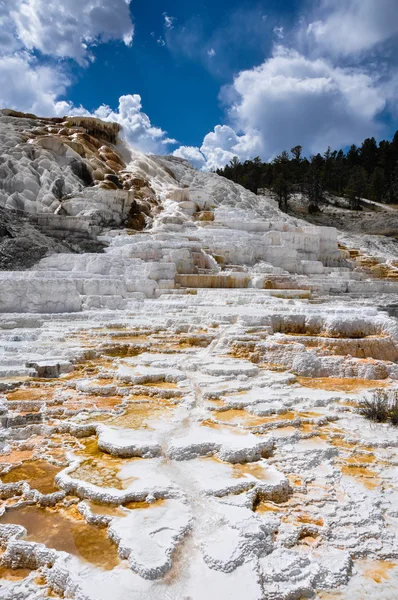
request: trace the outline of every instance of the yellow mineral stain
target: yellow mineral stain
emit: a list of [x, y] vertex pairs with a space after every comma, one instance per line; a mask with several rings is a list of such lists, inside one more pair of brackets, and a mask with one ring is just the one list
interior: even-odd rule
[[273, 434], [278, 436], [286, 436], [295, 434], [297, 432], [297, 428], [292, 426], [282, 426], [284, 427], [279, 427], [275, 430], [273, 430]]
[[323, 425], [323, 431], [328, 432], [330, 432], [330, 434], [337, 434], [342, 435], [346, 433], [345, 430], [337, 426], [335, 422], [330, 422], [325, 425]]
[[77, 479], [101, 487], [113, 488], [121, 490], [125, 489], [137, 478], [131, 477], [121, 480], [119, 473], [123, 465], [136, 459], [119, 459], [103, 453], [100, 458], [92, 458], [85, 461], [78, 466], [70, 475], [73, 479]]
[[317, 378], [297, 377], [297, 382], [304, 387], [315, 389], [322, 389], [328, 391], [353, 392], [380, 387], [387, 387], [391, 384], [385, 381], [375, 380], [340, 378]]
[[256, 463], [246, 463], [242, 464], [233, 464], [233, 471], [232, 476], [235, 478], [239, 478], [244, 477], [248, 475], [252, 476], [260, 480], [264, 480], [268, 478], [266, 468], [262, 464]]
[[167, 405], [166, 402], [160, 403], [151, 401], [149, 402], [136, 402], [128, 405], [128, 406], [123, 414], [113, 418], [108, 422], [110, 425], [130, 429], [150, 429], [150, 422], [158, 420], [166, 421], [171, 419], [175, 410], [175, 405]]
[[126, 512], [122, 510], [119, 506], [114, 506], [102, 504], [91, 501], [87, 504], [89, 504], [90, 511], [94, 514], [98, 515], [102, 515], [114, 517], [122, 517], [126, 516]]
[[34, 450], [21, 450], [13, 449], [10, 453], [6, 454], [0, 454], [0, 464], [15, 464], [32, 458], [33, 456]]
[[63, 408], [70, 410], [96, 409], [101, 410], [112, 410], [123, 403], [124, 398], [120, 396], [106, 396], [84, 395], [69, 399], [63, 403]]
[[60, 490], [54, 481], [55, 475], [63, 468], [51, 464], [43, 460], [37, 460], [35, 461], [26, 461], [21, 465], [11, 469], [8, 473], [1, 475], [2, 483], [13, 483], [24, 480], [28, 482], [31, 488], [36, 490], [43, 494], [49, 494]]
[[36, 576], [34, 580], [35, 584], [39, 586], [43, 586], [47, 584], [47, 580], [44, 574], [39, 572], [37, 576]]
[[77, 451], [76, 454], [80, 456], [97, 456], [102, 457], [104, 453], [99, 450], [98, 446], [98, 442], [97, 437], [94, 436], [87, 438], [83, 441], [83, 445], [84, 449]]
[[208, 427], [214, 429], [221, 429], [221, 426], [213, 421], [209, 420], [203, 420], [200, 425], [206, 427]]
[[293, 485], [296, 486], [302, 486], [303, 484], [302, 479], [296, 475], [292, 474], [293, 475], [288, 475], [289, 482]]
[[144, 351], [145, 347], [141, 345], [136, 345], [125, 343], [118, 344], [113, 344], [106, 348], [102, 351], [108, 356], [116, 358], [120, 358], [133, 357], [138, 355]]
[[11, 581], [20, 581], [24, 579], [32, 572], [28, 569], [20, 568], [13, 569], [9, 567], [0, 566], [0, 579]]
[[[101, 356], [101, 357], [80, 363], [75, 365], [73, 372], [61, 376], [58, 381], [64, 382], [65, 381], [71, 381], [85, 377], [93, 377], [101, 371], [106, 370], [113, 372], [115, 368], [115, 362], [108, 357]], [[95, 347], [97, 346], [98, 342], [96, 342], [92, 345]], [[48, 381], [47, 379], [42, 381]]]
[[264, 369], [266, 371], [272, 371], [275, 373], [283, 373], [288, 370], [286, 365], [281, 365], [277, 363], [260, 363], [257, 365], [260, 369]]
[[112, 335], [112, 341], [123, 342], [133, 342], [131, 343], [140, 342], [146, 342], [150, 339], [148, 335], [144, 335], [136, 334], [138, 335], [129, 334], [131, 335], [119, 334], [115, 334], [117, 335]]
[[366, 463], [366, 464], [370, 464], [375, 462], [376, 458], [374, 455], [368, 454], [356, 454], [346, 459], [345, 458], [345, 463], [347, 463], [353, 465], [358, 465]]
[[302, 514], [297, 517], [297, 520], [299, 523], [316, 525], [321, 527], [325, 524], [322, 518], [317, 518], [311, 515], [307, 514]]
[[256, 506], [255, 511], [259, 513], [260, 514], [264, 514], [270, 512], [280, 512], [284, 509], [272, 502], [270, 502], [260, 501], [258, 505]]
[[105, 397], [94, 396], [86, 398], [86, 401], [92, 402], [94, 407], [102, 410], [111, 409], [115, 408], [123, 402], [123, 397], [119, 396], [111, 396]]
[[157, 500], [151, 503], [149, 503], [145, 501], [134, 501], [124, 504], [123, 506], [128, 509], [131, 510], [148, 509], [156, 507], [163, 505], [166, 501], [165, 499], [157, 499]]
[[299, 540], [304, 544], [310, 546], [316, 545], [319, 540], [318, 541], [318, 537], [319, 536], [315, 537], [312, 535], [307, 535], [303, 534], [303, 536], [299, 536]]
[[301, 418], [318, 418], [323, 415], [322, 414], [321, 412], [309, 411], [305, 412], [299, 412], [295, 413]]
[[44, 387], [38, 388], [34, 387], [22, 388], [13, 391], [6, 394], [7, 400], [11, 402], [30, 401], [43, 401], [51, 399], [54, 395], [54, 389]]
[[173, 382], [160, 381], [158, 382], [150, 382], [142, 384], [140, 384], [146, 387], [151, 387], [163, 389], [175, 389], [178, 387], [177, 383]]
[[225, 402], [223, 400], [219, 399], [213, 399], [211, 398], [206, 400], [211, 403], [211, 407], [212, 406], [220, 407], [225, 406]]
[[250, 427], [259, 426], [267, 422], [263, 417], [258, 417], [247, 412], [248, 411], [237, 409], [230, 409], [226, 411], [214, 411], [214, 417], [217, 421], [221, 421], [227, 423], [235, 424], [239, 424]]
[[[153, 396], [149, 395], [149, 393], [147, 394], [134, 393], [133, 389], [131, 395], [129, 395], [128, 400], [129, 403], [136, 402], [138, 402], [137, 403], [142, 401], [147, 402], [153, 402], [154, 400]], [[156, 397], [157, 402], [162, 400], [164, 399]]]
[[74, 453], [78, 456], [86, 458], [70, 475], [72, 478], [81, 480], [102, 487], [112, 487], [120, 490], [125, 489], [135, 480], [134, 476], [123, 480], [119, 477], [119, 473], [123, 465], [130, 464], [134, 461], [143, 459], [137, 458], [123, 459], [114, 457], [99, 450], [96, 437], [84, 441], [84, 449], [78, 450]]
[[236, 427], [237, 426], [221, 423], [223, 424], [210, 420], [212, 419], [209, 419], [202, 421], [200, 425], [206, 427], [207, 427], [218, 430], [227, 430], [236, 435], [246, 435], [245, 431]]
[[34, 506], [29, 506], [18, 509], [6, 511], [0, 518], [0, 524], [18, 524], [26, 528], [27, 534], [24, 539], [44, 544], [48, 547], [60, 551], [65, 551], [106, 570], [111, 570], [120, 563], [116, 547], [107, 536], [106, 530], [97, 528], [83, 521], [74, 519], [74, 514], [64, 510], [51, 510]]
[[228, 355], [225, 355], [226, 358], [230, 357], [238, 359], [248, 360], [255, 364], [257, 364], [259, 360], [259, 354], [255, 350], [255, 343], [252, 348], [244, 347], [233, 348], [235, 349]]
[[386, 580], [390, 579], [390, 574], [389, 572], [397, 566], [397, 564], [389, 561], [380, 560], [378, 561], [359, 561], [358, 565], [362, 563], [364, 570], [363, 575], [379, 584], [383, 583]]
[[370, 490], [378, 488], [380, 485], [380, 480], [377, 473], [370, 470], [365, 467], [360, 467], [349, 465], [343, 465], [341, 469], [342, 473], [351, 477], [358, 478], [365, 487]]
[[352, 450], [356, 444], [353, 442], [349, 442], [345, 440], [342, 436], [338, 435], [331, 435], [327, 432], [328, 433], [320, 433], [319, 438], [326, 441], [333, 446], [339, 448], [343, 449]]
[[247, 390], [243, 390], [241, 391], [232, 392], [228, 395], [233, 397], [237, 396], [240, 396], [247, 395], [248, 391]]
[[345, 449], [352, 449], [352, 448], [355, 444], [347, 441], [342, 438], [337, 437], [331, 438], [327, 437], [329, 436], [324, 436], [320, 435], [321, 439], [327, 439], [328, 442], [335, 447]]
[[300, 432], [305, 434], [312, 433], [317, 427], [317, 425], [313, 424], [301, 424], [300, 427]]
[[240, 424], [249, 427], [259, 426], [270, 423], [282, 422], [288, 420], [294, 420], [297, 415], [292, 412], [288, 412], [274, 416], [260, 417], [249, 413], [243, 409], [230, 409], [225, 411], [214, 411], [215, 417], [218, 421], [234, 424]]
[[256, 508], [256, 512], [261, 513], [259, 514], [270, 512], [280, 512], [280, 508], [270, 502], [260, 502]]

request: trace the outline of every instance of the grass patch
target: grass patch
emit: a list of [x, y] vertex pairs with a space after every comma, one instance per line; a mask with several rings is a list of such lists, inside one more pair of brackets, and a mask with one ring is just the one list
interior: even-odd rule
[[393, 426], [398, 426], [398, 390], [393, 390], [377, 389], [366, 395], [358, 404], [358, 413], [362, 416], [374, 422], [381, 423], [390, 422]]

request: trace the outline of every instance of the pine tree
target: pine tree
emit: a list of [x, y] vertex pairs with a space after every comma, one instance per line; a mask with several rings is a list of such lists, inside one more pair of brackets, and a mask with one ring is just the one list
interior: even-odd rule
[[366, 172], [363, 167], [357, 166], [352, 169], [348, 185], [346, 189], [346, 193], [349, 199], [352, 210], [360, 210], [360, 200], [364, 195], [366, 191], [367, 187], [367, 176]]
[[232, 179], [236, 184], [238, 181], [238, 169], [240, 165], [240, 162], [237, 156], [234, 156], [230, 163], [229, 162], [232, 174], [231, 180]]
[[381, 167], [377, 167], [373, 172], [369, 191], [370, 199], [377, 202], [382, 202], [384, 198], [385, 194], [385, 178], [384, 171]]
[[352, 168], [359, 166], [360, 162], [359, 152], [357, 147], [354, 143], [350, 148], [347, 154], [346, 160], [349, 167]]
[[285, 178], [282, 173], [277, 176], [274, 182], [273, 187], [273, 192], [277, 195], [279, 208], [284, 212], [287, 212], [288, 208], [288, 201], [290, 197], [290, 186]]
[[374, 137], [365, 139], [359, 151], [359, 154], [361, 166], [365, 169], [368, 174], [372, 173], [377, 163], [378, 153], [378, 149], [376, 141]]
[[[339, 195], [347, 194], [353, 207], [360, 208], [360, 197], [366, 197], [383, 202], [398, 203], [398, 131], [391, 141], [382, 141], [377, 145], [375, 138], [366, 138], [359, 149], [355, 144], [351, 146], [346, 154], [341, 150], [332, 150], [330, 145], [324, 154], [318, 154], [309, 161], [303, 154], [303, 148], [299, 145], [292, 147], [290, 153], [284, 151], [271, 162], [262, 162], [259, 157], [241, 163], [237, 157], [222, 169], [218, 169], [217, 173], [241, 184], [252, 191], [257, 192], [258, 188], [265, 187], [275, 189], [282, 207], [286, 208], [289, 195], [295, 190], [310, 194], [310, 210], [315, 210], [324, 191]], [[315, 176], [313, 169], [317, 170]]]
[[391, 174], [389, 183], [386, 192], [387, 202], [393, 204], [398, 204], [398, 161], [395, 168]]
[[318, 157], [313, 157], [313, 159], [307, 175], [306, 191], [308, 195], [309, 202], [308, 211], [310, 213], [314, 213], [319, 211], [319, 206], [323, 199], [323, 194], [322, 175], [321, 171], [319, 167], [319, 159], [317, 162], [317, 158], [321, 155], [318, 155]]
[[291, 149], [291, 152], [293, 156], [293, 158], [298, 164], [300, 161], [303, 148], [301, 145], [297, 145]]

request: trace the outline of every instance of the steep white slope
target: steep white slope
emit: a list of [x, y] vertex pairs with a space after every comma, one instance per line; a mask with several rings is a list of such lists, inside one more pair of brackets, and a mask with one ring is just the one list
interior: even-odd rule
[[[112, 147], [129, 163], [123, 169], [121, 157], [118, 175], [105, 175], [108, 180], [93, 180], [93, 186], [80, 189], [72, 167], [76, 155], [92, 177], [92, 170], [98, 160], [90, 150], [74, 151], [84, 143], [94, 147], [94, 142], [72, 128], [73, 134], [67, 138], [62, 129], [43, 137], [30, 122], [30, 140], [9, 149], [9, 170], [19, 172], [12, 177], [8, 171], [3, 181], [3, 190], [9, 192], [4, 206], [11, 207], [16, 197], [25, 211], [57, 213], [48, 217], [47, 227], [81, 230], [95, 236], [100, 223], [120, 221], [131, 213], [134, 192], [146, 212], [147, 230], [133, 235], [128, 231], [105, 231], [99, 239], [110, 244], [104, 255], [71, 255], [55, 254], [44, 259], [26, 275], [2, 273], [1, 311], [63, 312], [98, 307], [124, 307], [135, 292], [153, 298], [168, 289], [207, 287], [275, 287], [268, 275], [286, 277], [290, 274], [329, 276], [341, 262], [336, 239], [336, 232], [331, 229], [307, 226], [281, 213], [270, 198], [259, 197], [241, 187], [214, 174], [199, 173], [183, 160], [145, 156], [120, 144]], [[62, 185], [70, 193], [54, 200], [54, 190], [48, 188], [47, 181], [56, 176], [63, 167], [65, 174]], [[118, 177], [123, 189], [106, 189], [113, 177]], [[16, 295], [24, 299], [16, 307], [13, 299]], [[32, 190], [35, 177], [37, 190], [36, 197]], [[105, 152], [100, 145], [99, 154], [106, 157]], [[106, 168], [117, 160], [104, 162]], [[5, 116], [5, 130], [10, 127]], [[19, 154], [21, 166], [17, 168]], [[31, 152], [30, 164], [27, 156]]]

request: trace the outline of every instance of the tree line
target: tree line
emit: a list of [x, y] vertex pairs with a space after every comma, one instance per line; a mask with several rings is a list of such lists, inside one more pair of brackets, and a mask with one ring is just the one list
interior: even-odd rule
[[259, 157], [242, 162], [235, 156], [223, 169], [218, 169], [217, 173], [239, 184], [256, 193], [262, 188], [270, 188], [276, 195], [281, 209], [287, 211], [290, 194], [301, 192], [308, 195], [310, 212], [317, 212], [326, 192], [339, 196], [348, 197], [352, 210], [361, 210], [361, 197], [383, 203], [398, 204], [398, 131], [392, 141], [382, 140], [378, 145], [374, 137], [366, 139], [361, 146], [352, 145], [346, 153], [342, 150], [333, 150], [329, 147], [323, 155], [319, 153], [308, 158], [302, 156], [303, 149], [300, 145], [293, 147], [290, 152], [284, 151], [269, 162], [262, 162]]

